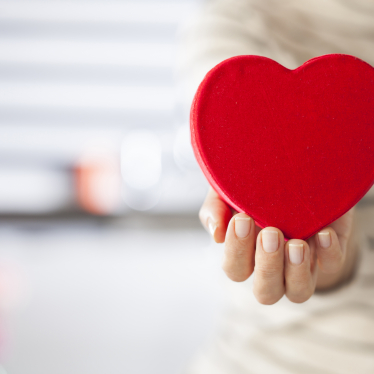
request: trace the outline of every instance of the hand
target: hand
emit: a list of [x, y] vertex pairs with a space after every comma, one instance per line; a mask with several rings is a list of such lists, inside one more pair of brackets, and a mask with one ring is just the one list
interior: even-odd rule
[[210, 189], [199, 214], [202, 223], [217, 243], [225, 243], [223, 269], [230, 279], [239, 282], [244, 281], [255, 271], [255, 277], [253, 291], [258, 301], [263, 304], [274, 304], [285, 294], [291, 302], [300, 303], [309, 299], [317, 289], [329, 289], [339, 284], [350, 276], [354, 269], [357, 251], [351, 242], [354, 210], [353, 208], [329, 226], [307, 240], [292, 239], [285, 243], [283, 233], [275, 227], [267, 227], [262, 229], [255, 224], [253, 219], [245, 214], [232, 211], [220, 198], [214, 190]]

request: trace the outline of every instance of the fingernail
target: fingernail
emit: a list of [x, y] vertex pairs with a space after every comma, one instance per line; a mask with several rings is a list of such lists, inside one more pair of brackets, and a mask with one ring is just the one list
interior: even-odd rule
[[250, 231], [251, 225], [251, 218], [249, 217], [235, 217], [235, 233], [238, 238], [243, 238], [247, 237]]
[[301, 264], [303, 262], [304, 252], [303, 248], [303, 244], [289, 244], [289, 258], [291, 263], [297, 265]]
[[264, 251], [269, 253], [274, 252], [278, 249], [278, 232], [274, 230], [263, 230], [262, 233], [262, 242]]
[[318, 233], [318, 239], [321, 247], [324, 248], [329, 248], [331, 245], [331, 236], [329, 231], [322, 231]]
[[210, 218], [209, 217], [207, 223], [209, 231], [212, 237], [214, 237], [214, 234], [217, 228], [217, 226], [214, 221]]

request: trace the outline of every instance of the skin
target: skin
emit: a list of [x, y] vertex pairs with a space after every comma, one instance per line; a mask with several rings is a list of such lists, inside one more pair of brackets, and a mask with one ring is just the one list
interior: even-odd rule
[[[262, 229], [255, 224], [252, 218], [245, 214], [235, 212], [224, 202], [220, 198], [214, 190], [210, 189], [201, 209], [199, 215], [201, 222], [217, 243], [225, 243], [224, 257], [222, 267], [228, 277], [232, 280], [238, 282], [245, 281], [255, 271], [255, 277], [253, 291], [256, 298], [262, 304], [270, 305], [276, 303], [285, 295], [291, 302], [302, 303], [309, 299], [316, 290], [325, 291], [336, 287], [343, 283], [350, 278], [355, 268], [358, 252], [354, 239], [354, 208], [325, 228], [307, 240], [293, 239], [286, 242], [282, 233], [278, 228], [270, 227]], [[278, 231], [278, 247], [276, 251], [269, 253], [264, 250], [263, 240], [264, 230]], [[289, 254], [290, 246], [298, 244], [298, 248], [302, 248], [303, 258], [302, 262], [298, 264], [291, 263]], [[248, 234], [243, 238], [237, 236], [235, 229], [238, 219], [245, 220], [251, 224]], [[329, 235], [331, 244], [327, 247], [321, 245], [321, 237], [325, 237]]]

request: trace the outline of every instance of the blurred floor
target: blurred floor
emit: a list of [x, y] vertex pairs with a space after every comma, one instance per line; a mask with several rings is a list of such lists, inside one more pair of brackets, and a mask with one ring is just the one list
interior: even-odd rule
[[220, 303], [219, 291], [216, 285], [219, 275], [218, 254], [210, 251], [208, 235], [201, 229], [196, 217], [165, 217], [154, 219], [132, 217], [121, 221], [74, 220], [46, 221], [20, 220], [2, 223], [0, 231], [0, 265], [3, 299], [1, 328], [3, 337], [2, 363], [9, 374], [111, 373], [164, 374], [179, 373], [212, 330]]

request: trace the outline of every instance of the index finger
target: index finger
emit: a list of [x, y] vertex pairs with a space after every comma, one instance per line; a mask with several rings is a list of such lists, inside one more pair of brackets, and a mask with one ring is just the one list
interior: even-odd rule
[[228, 224], [232, 216], [231, 211], [229, 207], [219, 196], [212, 188], [210, 188], [207, 195], [205, 200], [201, 208], [199, 213], [199, 217], [204, 227], [209, 231], [213, 238], [217, 243], [222, 243], [225, 241], [225, 237]]

